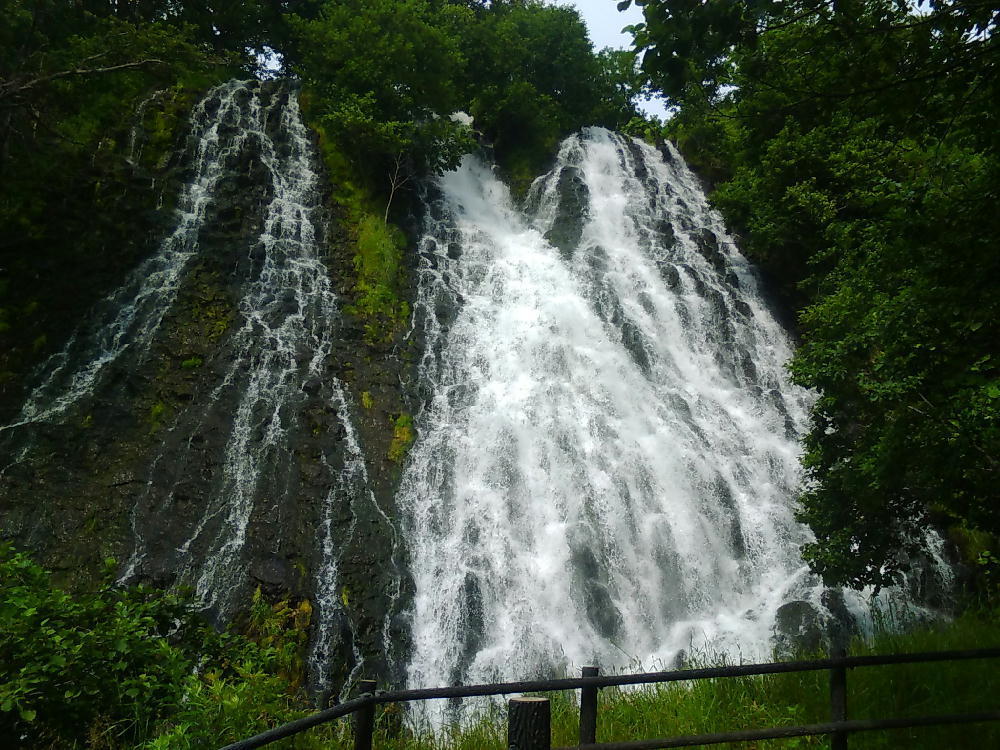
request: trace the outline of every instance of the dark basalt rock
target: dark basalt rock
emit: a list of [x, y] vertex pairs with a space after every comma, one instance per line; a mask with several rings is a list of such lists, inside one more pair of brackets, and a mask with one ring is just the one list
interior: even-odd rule
[[559, 249], [564, 258], [570, 259], [578, 247], [589, 210], [589, 191], [579, 169], [572, 166], [562, 167], [558, 180], [557, 187], [559, 198], [558, 208], [551, 228], [545, 235], [546, 240]]
[[796, 600], [783, 605], [777, 610], [773, 636], [777, 653], [790, 656], [798, 651], [815, 652], [819, 651], [824, 642], [824, 627], [823, 618], [814, 605], [806, 601]]
[[[200, 253], [185, 271], [174, 303], [164, 318], [148, 356], [114, 365], [98, 391], [69, 409], [59, 422], [0, 434], [1, 470], [26, 447], [26, 457], [5, 469], [0, 486], [0, 517], [4, 538], [12, 538], [56, 571], [57, 581], [72, 588], [92, 588], [107, 557], [128, 561], [137, 528], [144, 537], [144, 556], [131, 579], [172, 586], [189, 561], [204, 559], [217, 520], [209, 514], [205, 531], [179, 553], [218, 496], [223, 477], [224, 454], [236, 407], [236, 390], [218, 387], [235, 358], [233, 335], [245, 322], [238, 304], [248, 284], [259, 277], [266, 255], [257, 240], [274, 187], [260, 160], [258, 138], [247, 138], [231, 154], [198, 238]], [[315, 375], [306, 380], [290, 423], [294, 425], [287, 452], [262, 477], [239, 561], [247, 575], [244, 589], [233, 593], [247, 607], [257, 585], [269, 599], [315, 600], [314, 577], [322, 561], [319, 542], [322, 510], [328, 502], [340, 551], [344, 612], [339, 616], [332, 679], [343, 681], [353, 665], [355, 647], [367, 658], [371, 673], [390, 681], [389, 664], [401, 665], [409, 636], [397, 610], [405, 604], [405, 582], [401, 583], [395, 530], [387, 523], [401, 467], [387, 458], [396, 416], [407, 411], [401, 383], [412, 360], [400, 332], [392, 341], [367, 342], [362, 321], [344, 312], [335, 350]], [[344, 464], [345, 432], [328, 387], [335, 378], [347, 384], [349, 409], [365, 451], [370, 487], [336, 489], [332, 478]], [[323, 242], [331, 278], [345, 308], [353, 301], [353, 248], [336, 215], [331, 215]], [[151, 253], [160, 237], [173, 230], [174, 217], [151, 212], [159, 231], [137, 230], [143, 249], [129, 253], [105, 288], [114, 288], [144, 253]], [[265, 314], [279, 321], [299, 312], [295, 299], [278, 291], [265, 305]], [[260, 83], [265, 99], [285, 100], [289, 94], [286, 82]], [[194, 172], [181, 165], [172, 174], [173, 191]], [[382, 630], [389, 619], [392, 648], [401, 652], [386, 653]], [[299, 366], [310, 361], [313, 351], [295, 352]], [[267, 130], [277, 137], [280, 123], [272, 117]], [[413, 298], [411, 271], [402, 297]], [[214, 97], [206, 109], [217, 112], [221, 103]], [[361, 407], [363, 393], [370, 397], [370, 408]], [[238, 611], [223, 614], [241, 620]], [[279, 152], [291, 146], [278, 142]]]

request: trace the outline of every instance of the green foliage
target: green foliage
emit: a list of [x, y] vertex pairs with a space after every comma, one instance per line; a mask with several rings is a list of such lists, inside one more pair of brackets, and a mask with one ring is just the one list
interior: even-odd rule
[[858, 586], [889, 583], [919, 545], [927, 524], [956, 525], [995, 534], [1000, 531], [997, 474], [1000, 469], [1000, 364], [995, 353], [1000, 330], [996, 279], [1000, 278], [1000, 220], [994, 204], [1000, 188], [996, 100], [1000, 46], [981, 7], [938, 2], [921, 16], [889, 0], [837, 3], [753, 4], [729, 0], [702, 3], [650, 0], [644, 4], [645, 23], [635, 29], [647, 73], [682, 109], [668, 127], [693, 162], [719, 184], [713, 199], [745, 239], [744, 249], [775, 278], [788, 301], [798, 309], [803, 343], [791, 366], [795, 381], [820, 391], [803, 461], [808, 475], [800, 513], [817, 537], [804, 551], [812, 567], [829, 581]]
[[[410, 316], [409, 304], [400, 298], [400, 290], [403, 279], [403, 252], [406, 240], [401, 230], [386, 219], [388, 207], [381, 206], [377, 192], [352, 163], [324, 125], [317, 125], [320, 152], [332, 182], [334, 200], [342, 211], [342, 223], [353, 251], [354, 279], [351, 304], [345, 306], [345, 311], [364, 320], [366, 342], [372, 344], [389, 342]], [[303, 98], [307, 113], [311, 116], [314, 105], [313, 97], [307, 93]]]
[[157, 401], [151, 406], [146, 420], [149, 426], [150, 433], [156, 433], [162, 426], [164, 421], [170, 417], [170, 407], [163, 401]]
[[[311, 612], [308, 601], [294, 607], [283, 601], [272, 606], [257, 595], [249, 628], [251, 639], [215, 631], [184, 598], [141, 586], [125, 589], [106, 584], [93, 593], [72, 596], [52, 585], [46, 572], [7, 543], [0, 544], [0, 672], [0, 737], [19, 738], [18, 746], [36, 748], [84, 747], [117, 750], [139, 747], [162, 749], [215, 747], [306, 714], [310, 708], [297, 688], [302, 674], [302, 654]], [[324, 747], [330, 730], [284, 745], [303, 748]], [[109, 579], [115, 561], [108, 560]]]
[[397, 227], [387, 223], [380, 217], [367, 213], [358, 224], [356, 245], [358, 252], [354, 260], [359, 295], [356, 304], [358, 311], [369, 320], [371, 329], [368, 333], [377, 339], [380, 332], [389, 333], [395, 325], [405, 319], [408, 309], [398, 296], [401, 268], [402, 254], [405, 244], [405, 237]]
[[314, 100], [313, 117], [350, 152], [365, 155], [365, 160], [405, 153], [415, 162], [415, 169], [437, 171], [454, 166], [468, 142], [461, 125], [446, 118], [457, 106], [454, 72], [463, 66], [456, 39], [440, 27], [430, 4], [424, 0], [341, 0], [325, 3], [317, 19], [293, 19], [299, 56], [294, 65]]
[[389, 460], [393, 462], [398, 463], [402, 461], [416, 437], [412, 416], [408, 414], [401, 414], [394, 420], [393, 431], [393, 437], [389, 448], [388, 455]]
[[339, 0], [325, 3], [319, 15], [309, 20], [292, 18], [295, 38], [289, 46], [290, 65], [304, 81], [313, 122], [323, 128], [372, 185], [388, 186], [402, 159], [408, 176], [454, 168], [462, 154], [475, 146], [468, 128], [450, 115], [458, 109], [473, 115], [478, 130], [494, 145], [499, 162], [522, 182], [539, 171], [561, 137], [585, 124], [621, 125], [635, 115], [633, 101], [642, 89], [633, 54], [609, 51], [595, 55], [577, 10], [534, 2], [469, 3], [422, 0]]
[[293, 688], [301, 687], [305, 683], [306, 669], [304, 660], [313, 608], [309, 601], [304, 599], [294, 606], [287, 599], [270, 605], [258, 586], [251, 603], [248, 637], [260, 646], [273, 652], [278, 675]]

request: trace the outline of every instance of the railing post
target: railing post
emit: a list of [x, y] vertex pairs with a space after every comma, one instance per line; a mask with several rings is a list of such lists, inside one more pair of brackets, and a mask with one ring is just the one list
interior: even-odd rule
[[[846, 667], [841, 665], [832, 667], [830, 671], [830, 687], [831, 719], [834, 723], [847, 720], [847, 690]], [[848, 750], [848, 732], [836, 732], [831, 735], [831, 750]], [[846, 657], [846, 649], [842, 646], [835, 646], [831, 651], [831, 657], [836, 658]]]
[[[354, 719], [355, 750], [372, 750], [375, 712], [375, 705], [369, 705], [356, 710]], [[374, 695], [376, 687], [376, 680], [360, 680], [358, 684], [358, 691], [360, 695], [370, 694]]]
[[[579, 738], [579, 744], [595, 744], [597, 731], [597, 715], [599, 687], [582, 687], [580, 697]], [[595, 666], [583, 666], [582, 671], [582, 677], [595, 677], [599, 675], [599, 669]]]
[[519, 697], [508, 700], [508, 750], [551, 750], [550, 717], [550, 704], [548, 698], [534, 697]]

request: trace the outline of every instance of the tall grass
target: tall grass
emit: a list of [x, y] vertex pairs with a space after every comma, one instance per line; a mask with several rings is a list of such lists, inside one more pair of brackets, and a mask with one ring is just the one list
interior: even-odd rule
[[[601, 691], [598, 725], [598, 741], [622, 741], [824, 722], [829, 721], [829, 672], [818, 672], [695, 681], [652, 686], [642, 689], [606, 689]], [[1000, 705], [1000, 659], [856, 668], [848, 673], [848, 712], [851, 719], [900, 717], [996, 710]], [[480, 705], [474, 717], [433, 732], [417, 726], [399, 706], [387, 706], [377, 719], [375, 747], [381, 750], [506, 750], [506, 709], [501, 703]], [[868, 640], [855, 639], [849, 651], [856, 655], [995, 647], [1000, 646], [1000, 619], [995, 612], [969, 613], [952, 622], [907, 633], [881, 633]], [[852, 750], [888, 750], [897, 748], [936, 750], [1000, 748], [1000, 723], [952, 727], [924, 728], [857, 733], [849, 739]], [[552, 738], [554, 746], [573, 745], [577, 740], [578, 712], [575, 692], [548, 695], [552, 701]], [[829, 737], [805, 737], [789, 739], [719, 745], [724, 748], [829, 748]], [[347, 722], [340, 726], [322, 730], [330, 747], [352, 747]], [[708, 659], [694, 666], [708, 666]]]

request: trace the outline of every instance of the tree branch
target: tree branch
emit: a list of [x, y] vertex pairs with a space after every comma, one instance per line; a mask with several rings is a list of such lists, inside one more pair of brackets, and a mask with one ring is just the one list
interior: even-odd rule
[[[19, 83], [12, 79], [0, 84], [0, 99], [17, 97], [27, 91], [55, 80], [77, 76], [96, 75], [132, 69], [154, 64], [167, 64], [163, 60], [152, 58], [117, 65], [95, 68], [75, 68], [37, 77], [28, 81]], [[104, 55], [96, 55], [84, 61], [94, 59]]]

